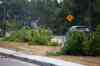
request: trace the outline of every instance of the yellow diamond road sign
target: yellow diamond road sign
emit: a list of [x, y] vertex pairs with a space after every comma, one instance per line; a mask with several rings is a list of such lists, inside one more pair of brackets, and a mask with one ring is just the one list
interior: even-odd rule
[[70, 22], [74, 22], [72, 21], [75, 20], [75, 17], [71, 15], [67, 16], [64, 18], [66, 19]]

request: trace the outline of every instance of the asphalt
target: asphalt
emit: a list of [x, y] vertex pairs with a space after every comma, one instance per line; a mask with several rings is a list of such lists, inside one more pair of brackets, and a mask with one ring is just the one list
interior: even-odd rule
[[[53, 58], [50, 58], [45, 56], [36, 56], [36, 55], [23, 54], [25, 53], [17, 52], [17, 51], [9, 50], [4, 48], [0, 48], [0, 55], [3, 55], [9, 58], [10, 57], [10, 58], [14, 58], [14, 59], [8, 59], [8, 61], [5, 64], [4, 66], [7, 65], [7, 66], [15, 66], [15, 64], [19, 64], [19, 65], [16, 65], [16, 66], [21, 66], [22, 63], [22, 66], [25, 66], [26, 65], [26, 66], [31, 66], [30, 63], [37, 64], [41, 66], [86, 66], [87, 65], [77, 64], [77, 63], [73, 63], [73, 62], [67, 62], [62, 60], [58, 60]], [[25, 65], [23, 65], [23, 63], [27, 62]], [[1, 62], [0, 66], [3, 66]], [[8, 65], [8, 64], [11, 64], [11, 65]], [[23, 62], [24, 60], [25, 62]], [[2, 58], [1, 61], [2, 61]], [[26, 64], [29, 64], [29, 65]], [[16, 60], [14, 61], [14, 60]], [[9, 63], [7, 64], [7, 63]], [[14, 63], [16, 63], [14, 64]], [[13, 64], [14, 64], [14, 65]]]
[[0, 66], [41, 66], [39, 65], [30, 63], [19, 60], [12, 58], [11, 58], [0, 56]]

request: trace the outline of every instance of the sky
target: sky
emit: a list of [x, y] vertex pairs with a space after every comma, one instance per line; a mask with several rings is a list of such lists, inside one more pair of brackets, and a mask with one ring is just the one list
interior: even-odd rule
[[62, 2], [64, 0], [58, 0], [58, 3]]
[[[59, 3], [60, 3], [64, 0], [57, 0], [58, 2]], [[27, 0], [30, 2], [31, 2], [31, 0]]]

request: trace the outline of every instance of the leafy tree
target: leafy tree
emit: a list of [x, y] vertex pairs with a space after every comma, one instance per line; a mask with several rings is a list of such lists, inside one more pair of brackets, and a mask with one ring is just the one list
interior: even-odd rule
[[[58, 3], [57, 0], [33, 0], [30, 2], [29, 2], [26, 0], [2, 0], [3, 2], [3, 4], [1, 4], [0, 9], [0, 20], [2, 23], [4, 19], [5, 20], [4, 22], [13, 19], [11, 20], [16, 19], [18, 21], [20, 22], [18, 23], [24, 23], [22, 22], [28, 21], [33, 19], [33, 17], [39, 17], [40, 19], [40, 25], [44, 25], [50, 27], [53, 31], [54, 33], [58, 34], [62, 34], [67, 31], [68, 27], [68, 26], [73, 25], [77, 25], [77, 21], [79, 21], [76, 19], [79, 19], [82, 25], [92, 25], [94, 26], [98, 24], [99, 22], [99, 16], [100, 18], [99, 13], [100, 15], [99, 6], [99, 0], [96, 0], [96, 2], [93, 0], [65, 0], [61, 3]], [[67, 20], [65, 20], [65, 16], [69, 15], [70, 14], [71, 14], [75, 16], [76, 18], [75, 22], [73, 24], [69, 24]], [[27, 18], [30, 17], [30, 19]], [[91, 4], [91, 8], [90, 6]], [[5, 12], [4, 10], [5, 8]]]
[[91, 27], [95, 28], [96, 25], [100, 23], [98, 22], [99, 20], [99, 13], [100, 15], [99, 11], [100, 13], [99, 8], [99, 0], [64, 0], [64, 14], [65, 16], [70, 15], [70, 14], [75, 16], [76, 18], [76, 22], [75, 20], [76, 24], [75, 22], [74, 25], [77, 25], [77, 20], [78, 18], [78, 22], [79, 20], [81, 25], [86, 25], [90, 27], [91, 29]]

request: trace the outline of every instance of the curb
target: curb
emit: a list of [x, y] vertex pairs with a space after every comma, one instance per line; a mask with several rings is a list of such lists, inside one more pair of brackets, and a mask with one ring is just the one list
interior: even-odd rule
[[30, 55], [19, 52], [17, 52], [15, 51], [2, 48], [0, 48], [0, 55], [2, 55], [8, 57], [13, 58], [27, 62], [36, 64], [42, 66], [86, 66], [84, 65], [83, 65], [75, 63], [70, 62], [66, 62], [62, 60], [58, 60], [51, 58], [50, 58], [43, 56]]

